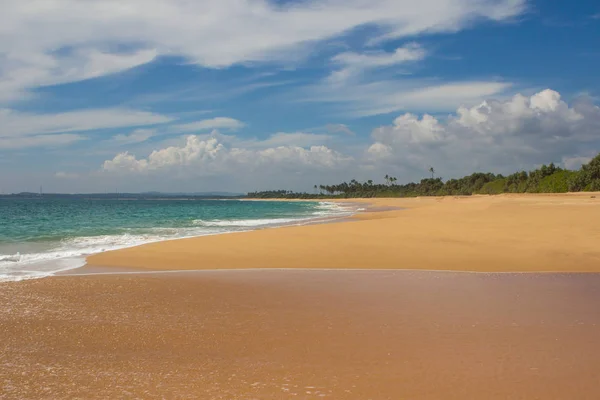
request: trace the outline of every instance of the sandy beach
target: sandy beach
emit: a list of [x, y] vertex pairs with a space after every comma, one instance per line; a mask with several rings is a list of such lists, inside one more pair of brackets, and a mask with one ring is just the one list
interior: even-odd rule
[[508, 271], [521, 272], [527, 271], [600, 272], [600, 195], [587, 193], [562, 195], [516, 195], [400, 199], [380, 199], [358, 200], [375, 208], [395, 207], [399, 210], [359, 214], [349, 222], [290, 227], [155, 243], [128, 249], [98, 254], [88, 258], [88, 264], [97, 266], [134, 268], [147, 270], [218, 269], [228, 268], [409, 269], [496, 272]]
[[363, 213], [346, 222], [279, 228], [158, 243], [91, 256], [88, 266], [65, 275], [30, 281], [0, 283], [0, 399], [114, 398], [223, 399], [508, 399], [596, 399], [600, 397], [597, 373], [600, 368], [600, 312], [600, 273], [600, 235], [600, 195], [588, 194], [364, 200], [372, 208], [399, 208], [394, 210]]

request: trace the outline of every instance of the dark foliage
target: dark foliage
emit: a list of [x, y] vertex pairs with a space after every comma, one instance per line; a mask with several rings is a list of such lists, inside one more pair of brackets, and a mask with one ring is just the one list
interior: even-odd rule
[[397, 178], [388, 175], [384, 177], [385, 183], [375, 183], [371, 180], [360, 182], [353, 180], [333, 185], [314, 185], [315, 193], [299, 193], [285, 190], [265, 191], [248, 193], [248, 197], [257, 198], [298, 198], [302, 199], [339, 197], [340, 198], [403, 197], [454, 195], [517, 193], [558, 193], [570, 191], [600, 191], [600, 154], [586, 164], [578, 171], [571, 171], [563, 169], [553, 164], [543, 165], [539, 168], [530, 172], [520, 171], [505, 177], [491, 173], [475, 173], [459, 179], [451, 179], [445, 182], [441, 177], [434, 177], [434, 169], [430, 168], [431, 178], [422, 179], [419, 183], [396, 184]]

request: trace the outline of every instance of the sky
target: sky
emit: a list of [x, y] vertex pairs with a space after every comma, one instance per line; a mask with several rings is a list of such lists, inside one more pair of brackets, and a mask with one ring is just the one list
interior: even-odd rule
[[169, 192], [244, 191], [275, 189], [312, 190], [313, 185], [338, 183], [352, 179], [382, 181], [387, 173], [403, 183], [427, 177], [432, 166], [444, 180], [476, 172], [512, 173], [552, 162], [575, 170], [600, 151], [600, 4], [595, 0], [562, 1], [538, 0], [209, 0], [88, 0], [1, 0], [0, 5], [0, 194], [43, 190], [64, 193], [165, 191]]

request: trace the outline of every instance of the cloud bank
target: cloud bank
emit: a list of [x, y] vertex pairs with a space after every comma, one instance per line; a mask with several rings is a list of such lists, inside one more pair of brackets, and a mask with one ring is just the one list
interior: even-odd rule
[[434, 166], [446, 179], [477, 171], [489, 171], [506, 173], [532, 168], [542, 163], [555, 162], [572, 168], [581, 165], [591, 153], [600, 151], [600, 108], [587, 98], [579, 98], [570, 104], [562, 100], [558, 92], [548, 89], [530, 96], [518, 94], [507, 100], [487, 100], [474, 107], [459, 107], [455, 113], [443, 118], [425, 114], [420, 116], [408, 113], [398, 116], [392, 124], [373, 129], [370, 143], [365, 144], [361, 152], [334, 150], [322, 143], [328, 135], [294, 134], [277, 134], [253, 147], [231, 136], [223, 136], [215, 132], [209, 138], [191, 135], [183, 147], [173, 146], [154, 151], [146, 158], [138, 158], [131, 154], [124, 152], [103, 163], [102, 170], [106, 173], [149, 175], [166, 173], [190, 177], [237, 175], [266, 175], [279, 177], [278, 182], [285, 182], [286, 175], [301, 175], [304, 188], [309, 188], [319, 176], [336, 176], [344, 179], [361, 178], [378, 178], [375, 174], [394, 173], [401, 182], [425, 177], [429, 166]]
[[[424, 170], [428, 165], [436, 164], [451, 176], [481, 169], [503, 172], [510, 172], [544, 163], [578, 159], [582, 153], [600, 150], [600, 108], [585, 98], [577, 99], [571, 106], [564, 102], [558, 92], [547, 89], [529, 97], [518, 94], [506, 101], [489, 100], [471, 108], [460, 107], [456, 113], [442, 120], [427, 114], [420, 117], [409, 113], [396, 118], [393, 125], [376, 128], [371, 135], [374, 142], [367, 152], [373, 162], [394, 165], [406, 171]], [[571, 163], [567, 166], [573, 167], [577, 163]]]
[[285, 145], [257, 149], [236, 147], [229, 144], [215, 131], [212, 136], [207, 138], [197, 135], [189, 135], [184, 146], [172, 146], [153, 151], [147, 158], [138, 158], [127, 152], [118, 153], [113, 159], [104, 161], [101, 170], [102, 175], [129, 177], [133, 179], [137, 176], [164, 177], [171, 179], [203, 179], [215, 177], [235, 178], [239, 185], [245, 180], [248, 187], [250, 181], [259, 184], [268, 182], [282, 184], [286, 182], [297, 181], [297, 175], [304, 179], [322, 172], [326, 174], [340, 170], [350, 165], [352, 158], [341, 154], [325, 146], [312, 146], [305, 148], [293, 145]]

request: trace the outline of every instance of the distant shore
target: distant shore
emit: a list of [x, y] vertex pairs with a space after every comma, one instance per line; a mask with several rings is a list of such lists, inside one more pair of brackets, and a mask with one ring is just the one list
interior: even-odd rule
[[355, 202], [367, 204], [372, 208], [384, 208], [389, 211], [359, 213], [348, 222], [288, 227], [155, 243], [93, 255], [87, 259], [89, 265], [147, 270], [232, 269], [256, 268], [363, 269], [414, 269], [493, 272], [600, 272], [600, 234], [597, 223], [600, 218], [600, 196], [596, 193], [565, 194], [431, 197], [387, 199], [333, 199], [321, 201]]

